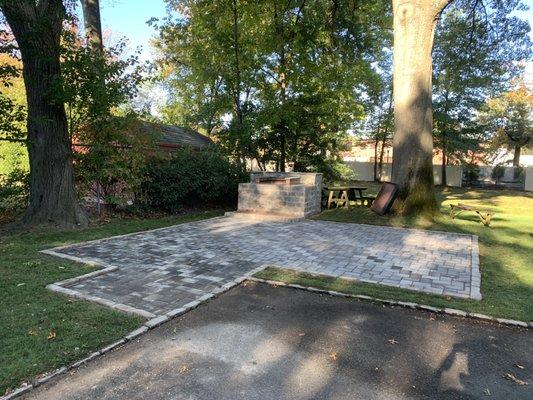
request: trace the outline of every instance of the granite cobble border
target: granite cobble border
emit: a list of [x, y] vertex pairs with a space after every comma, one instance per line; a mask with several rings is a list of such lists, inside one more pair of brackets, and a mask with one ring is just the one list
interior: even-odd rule
[[[487, 321], [510, 326], [533, 329], [533, 321], [527, 322], [502, 318], [493, 317], [488, 315], [449, 308], [442, 308], [411, 302], [398, 301], [394, 300], [377, 298], [365, 295], [356, 295], [313, 287], [308, 287], [296, 284], [287, 283], [280, 281], [269, 280], [251, 276], [248, 280], [261, 283], [292, 288], [302, 290], [341, 297], [358, 299], [359, 300], [386, 304], [393, 306], [399, 306], [414, 309], [418, 309], [435, 313], [440, 313], [455, 316], [468, 318]], [[309, 274], [312, 275], [319, 276], [319, 274]]]
[[[174, 318], [184, 314], [189, 311], [227, 291], [247, 280], [251, 280], [253, 275], [268, 266], [261, 266], [248, 272], [243, 276], [237, 278], [229, 282], [207, 294], [179, 308], [173, 310], [162, 316], [151, 318], [140, 327], [129, 333], [113, 343], [106, 346], [92, 353], [88, 356], [69, 365], [61, 367], [50, 372], [36, 377], [29, 383], [24, 383], [12, 392], [4, 396], [0, 396], [0, 400], [12, 400], [49, 381], [56, 377], [65, 373], [71, 370], [76, 369], [94, 359], [114, 350], [128, 342], [136, 339], [150, 330]], [[56, 290], [67, 294], [63, 290], [67, 291], [69, 290], [56, 285], [60, 290]], [[85, 300], [94, 301], [94, 299], [90, 299], [84, 298]]]

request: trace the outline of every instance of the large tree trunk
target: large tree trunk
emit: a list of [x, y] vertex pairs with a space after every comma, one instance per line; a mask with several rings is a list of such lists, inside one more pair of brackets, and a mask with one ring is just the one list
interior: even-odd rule
[[99, 0], [81, 0], [83, 12], [85, 31], [88, 46], [93, 50], [98, 51], [103, 51], [103, 41], [101, 24]]
[[22, 1], [16, 5], [8, 0], [0, 1], [0, 6], [17, 40], [23, 61], [23, 74], [28, 106], [27, 137], [30, 166], [30, 201], [22, 221], [27, 224], [52, 224], [69, 227], [84, 226], [88, 221], [84, 213], [78, 205], [75, 191], [70, 138], [67, 131], [67, 121], [64, 106], [59, 96], [57, 97], [60, 74], [59, 47], [64, 11], [61, 0], [50, 0], [41, 7], [35, 7], [33, 1]]
[[399, 210], [406, 214], [424, 211], [434, 212], [437, 208], [434, 187], [432, 161], [433, 140], [432, 131], [432, 52], [434, 33], [438, 17], [449, 0], [432, 1], [424, 0], [393, 0], [394, 26], [394, 69], [393, 73], [395, 129], [393, 141], [393, 157], [392, 180], [400, 186], [399, 203]]

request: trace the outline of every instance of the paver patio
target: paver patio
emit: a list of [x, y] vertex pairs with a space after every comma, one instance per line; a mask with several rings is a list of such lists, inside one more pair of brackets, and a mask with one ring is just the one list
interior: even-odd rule
[[125, 305], [133, 311], [149, 317], [161, 315], [194, 301], [224, 285], [262, 266], [272, 265], [416, 290], [431, 293], [462, 297], [480, 298], [479, 290], [480, 284], [477, 238], [469, 235], [355, 224], [305, 220], [294, 222], [263, 222], [231, 217], [223, 217], [47, 250], [46, 253], [107, 267], [110, 272], [73, 282], [58, 284], [90, 300], [99, 299]]

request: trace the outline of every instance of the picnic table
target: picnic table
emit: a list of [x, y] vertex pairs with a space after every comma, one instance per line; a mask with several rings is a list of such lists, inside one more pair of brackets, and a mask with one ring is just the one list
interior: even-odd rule
[[[327, 193], [327, 208], [330, 208], [333, 203], [338, 207], [343, 204], [347, 209], [349, 206], [349, 202], [354, 201], [361, 200], [361, 204], [363, 204], [366, 198], [363, 195], [363, 191], [367, 190], [367, 187], [353, 186], [329, 186], [323, 188]], [[358, 192], [359, 196], [356, 196]]]

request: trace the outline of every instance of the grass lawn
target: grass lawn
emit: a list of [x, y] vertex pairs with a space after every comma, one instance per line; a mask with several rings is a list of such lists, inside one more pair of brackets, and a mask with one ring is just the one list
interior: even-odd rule
[[45, 289], [48, 284], [90, 272], [96, 268], [39, 253], [43, 249], [83, 241], [188, 222], [220, 215], [218, 211], [155, 219], [131, 219], [113, 220], [107, 224], [88, 228], [84, 230], [64, 232], [0, 233], [0, 291], [1, 295], [0, 318], [0, 396], [9, 388], [13, 388], [36, 375], [81, 359], [96, 349], [112, 342], [139, 326], [143, 321], [140, 317], [132, 316], [90, 303], [73, 299]]
[[[395, 216], [379, 216], [366, 207], [356, 206], [349, 209], [333, 209], [324, 211], [316, 218], [324, 220], [427, 229], [479, 235], [480, 257], [482, 280], [481, 292], [483, 297], [481, 301], [454, 299], [449, 297], [423, 294], [407, 290], [384, 286], [316, 276], [308, 274], [271, 268], [256, 274], [259, 278], [269, 279], [332, 290], [383, 298], [417, 302], [440, 307], [448, 307], [525, 321], [533, 321], [533, 195], [524, 192], [469, 189], [446, 189], [438, 192], [438, 198], [443, 214], [432, 220], [420, 218], [403, 218]], [[476, 215], [470, 212], [463, 212], [454, 221], [449, 218], [449, 204], [458, 202], [477, 206], [495, 213], [490, 227], [483, 226]], [[368, 193], [377, 193], [378, 185], [366, 182], [361, 185], [369, 187]]]

